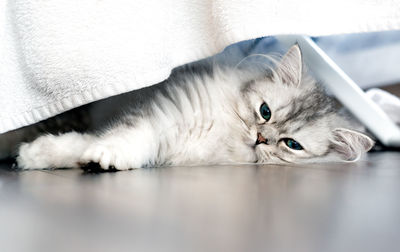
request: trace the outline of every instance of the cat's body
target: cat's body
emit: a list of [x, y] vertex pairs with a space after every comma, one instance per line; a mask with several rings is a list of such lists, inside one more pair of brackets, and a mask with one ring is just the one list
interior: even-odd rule
[[18, 152], [18, 165], [24, 169], [70, 167], [78, 167], [97, 162], [103, 170], [114, 168], [121, 170], [148, 166], [242, 163], [296, 163], [322, 161], [355, 160], [364, 152], [372, 147], [373, 141], [365, 135], [346, 128], [348, 124], [346, 120], [338, 115], [335, 104], [320, 88], [313, 79], [302, 74], [301, 54], [298, 47], [294, 46], [284, 57], [275, 70], [257, 74], [232, 68], [223, 69], [218, 68], [197, 72], [189, 71], [178, 73], [162, 84], [128, 95], [119, 97], [121, 106], [111, 106], [112, 99], [96, 107], [97, 112], [90, 114], [100, 117], [89, 120], [86, 133], [73, 131], [59, 135], [50, 134], [41, 136], [32, 142], [21, 145]]

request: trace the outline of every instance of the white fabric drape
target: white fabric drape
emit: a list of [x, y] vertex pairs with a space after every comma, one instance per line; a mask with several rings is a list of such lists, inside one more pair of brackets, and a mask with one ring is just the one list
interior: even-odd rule
[[295, 34], [326, 35], [330, 34], [400, 29], [400, 2], [392, 0], [343, 0], [327, 1], [315, 0], [309, 1], [287, 0], [133, 0], [65, 0], [43, 1], [21, 0], [0, 0], [0, 133], [37, 122], [67, 110], [93, 101], [154, 84], [166, 79], [173, 67], [215, 54], [231, 43], [264, 36], [280, 34]]

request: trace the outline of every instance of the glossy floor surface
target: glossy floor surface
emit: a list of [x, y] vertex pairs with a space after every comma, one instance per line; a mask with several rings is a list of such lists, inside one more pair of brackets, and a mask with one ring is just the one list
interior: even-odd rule
[[14, 171], [5, 163], [0, 169], [0, 251], [140, 251], [324, 251], [400, 251], [400, 152], [376, 152], [369, 155], [367, 160], [354, 164], [329, 164], [264, 166], [174, 167], [137, 170], [113, 173], [88, 174], [78, 170], [26, 171], [20, 172]]

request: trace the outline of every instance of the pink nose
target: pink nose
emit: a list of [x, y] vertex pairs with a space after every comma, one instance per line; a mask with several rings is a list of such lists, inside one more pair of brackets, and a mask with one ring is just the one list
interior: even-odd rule
[[258, 132], [257, 135], [256, 145], [259, 144], [263, 143], [266, 144], [268, 143], [268, 140], [262, 136], [262, 134]]

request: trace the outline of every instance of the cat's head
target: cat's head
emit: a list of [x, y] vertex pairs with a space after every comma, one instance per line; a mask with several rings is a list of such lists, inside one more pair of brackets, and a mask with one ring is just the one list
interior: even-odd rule
[[292, 162], [297, 163], [319, 161], [356, 161], [362, 153], [366, 152], [372, 148], [374, 141], [366, 135], [349, 128], [345, 118], [339, 116], [336, 104], [312, 78], [304, 73], [301, 51], [296, 44], [283, 57], [272, 72], [266, 76], [253, 80], [244, 83], [241, 90], [244, 103], [248, 104], [239, 111], [240, 116], [250, 129], [248, 135], [254, 142], [254, 150], [259, 163], [269, 163]]

